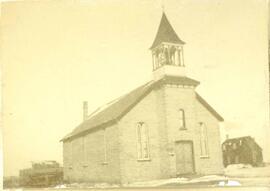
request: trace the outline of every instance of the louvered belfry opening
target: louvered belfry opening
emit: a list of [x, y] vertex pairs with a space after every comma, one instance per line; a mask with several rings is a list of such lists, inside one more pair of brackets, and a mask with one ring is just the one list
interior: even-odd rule
[[154, 71], [161, 67], [165, 65], [170, 65], [175, 66], [184, 67], [183, 46], [186, 43], [180, 39], [169, 22], [164, 12], [163, 13], [161, 20], [156, 37], [151, 47], [153, 64], [153, 69]]

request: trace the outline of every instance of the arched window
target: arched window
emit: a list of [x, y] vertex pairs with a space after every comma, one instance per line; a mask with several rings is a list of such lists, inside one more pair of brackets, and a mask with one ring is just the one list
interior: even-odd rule
[[179, 115], [180, 123], [179, 121], [180, 125], [180, 129], [186, 129], [185, 122], [185, 113], [183, 109], [179, 109]]
[[201, 157], [208, 157], [209, 154], [208, 149], [207, 133], [207, 129], [204, 123], [201, 122], [199, 123], [200, 127], [200, 135], [201, 151]]
[[141, 159], [150, 159], [149, 148], [148, 130], [146, 124], [143, 122], [139, 122], [136, 127], [137, 129], [137, 141], [138, 157], [139, 161]]
[[87, 166], [86, 165], [86, 145], [85, 142], [86, 142], [85, 138], [86, 140], [85, 135], [81, 137], [82, 151], [82, 156], [81, 154], [82, 158], [83, 167]]
[[106, 131], [107, 131], [105, 127], [103, 130], [103, 160], [102, 164], [107, 164], [107, 135]]

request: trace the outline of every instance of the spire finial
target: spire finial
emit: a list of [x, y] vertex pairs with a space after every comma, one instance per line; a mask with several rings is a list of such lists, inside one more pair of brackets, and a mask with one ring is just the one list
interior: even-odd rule
[[165, 12], [164, 0], [161, 0], [161, 4], [162, 12]]

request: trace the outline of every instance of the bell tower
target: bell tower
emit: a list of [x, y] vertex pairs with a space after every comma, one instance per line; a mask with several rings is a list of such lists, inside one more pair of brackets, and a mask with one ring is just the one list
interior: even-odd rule
[[185, 42], [180, 39], [169, 22], [164, 12], [163, 12], [161, 20], [156, 37], [150, 49], [152, 52], [153, 74], [153, 76], [154, 80], [158, 80], [164, 77], [165, 76], [185, 76], [185, 70], [184, 72], [185, 67], [183, 53], [183, 47], [185, 43]]

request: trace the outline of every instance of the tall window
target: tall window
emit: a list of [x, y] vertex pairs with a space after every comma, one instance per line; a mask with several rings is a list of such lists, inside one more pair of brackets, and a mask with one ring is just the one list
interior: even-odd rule
[[103, 142], [104, 154], [103, 158], [104, 156], [103, 160], [103, 164], [107, 164], [107, 141], [106, 128], [104, 128], [103, 131]]
[[74, 142], [75, 144], [75, 142], [73, 140], [70, 142], [71, 146], [71, 164], [73, 164], [74, 160], [75, 156], [74, 158], [75, 154], [75, 148], [74, 150], [75, 146]]
[[81, 153], [83, 157], [82, 158], [83, 164], [85, 160], [85, 145], [84, 140], [85, 142], [85, 138], [83, 135], [81, 138]]
[[209, 154], [208, 149], [207, 133], [207, 129], [204, 123], [200, 122], [199, 125], [200, 123], [200, 135], [201, 151], [201, 157], [208, 157]]
[[146, 124], [142, 122], [138, 122], [140, 123], [137, 123], [137, 135], [138, 155], [138, 159], [150, 159], [149, 148], [149, 147], [148, 130]]
[[180, 129], [185, 129], [186, 128], [185, 125], [185, 113], [183, 109], [180, 109], [179, 111], [180, 125]]
[[69, 164], [69, 169], [72, 170], [72, 166], [74, 162], [73, 159], [74, 161], [74, 157], [73, 157], [75, 153], [74, 152], [75, 148], [74, 150], [74, 141], [71, 140], [68, 144], [69, 144], [70, 157]]
[[84, 136], [86, 135], [82, 136], [81, 140], [82, 138], [82, 157], [83, 155], [82, 161], [83, 167], [87, 167], [86, 151], [87, 150], [86, 147], [86, 136]]

